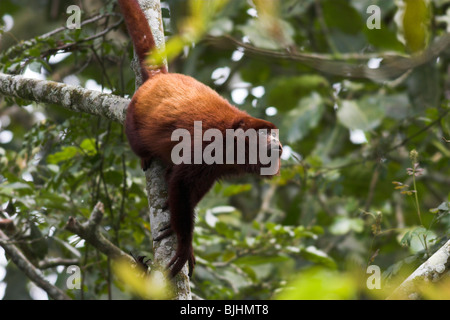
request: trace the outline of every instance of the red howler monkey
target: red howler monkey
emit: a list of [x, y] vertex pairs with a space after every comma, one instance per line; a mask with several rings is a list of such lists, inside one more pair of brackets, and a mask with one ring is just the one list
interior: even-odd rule
[[[203, 131], [213, 128], [220, 130], [224, 138], [226, 129], [252, 129], [269, 131], [277, 128], [273, 124], [267, 121], [254, 118], [233, 106], [209, 87], [188, 76], [168, 72], [164, 65], [152, 69], [144, 63], [147, 55], [156, 46], [148, 23], [137, 1], [133, 0], [118, 0], [119, 4], [141, 66], [142, 77], [144, 82], [134, 95], [127, 111], [125, 129], [132, 150], [140, 157], [143, 171], [148, 169], [152, 158], [160, 158], [167, 166], [168, 200], [167, 204], [170, 212], [170, 225], [162, 228], [160, 236], [154, 237], [154, 241], [162, 240], [174, 232], [177, 237], [177, 251], [167, 267], [172, 268], [169, 276], [174, 277], [188, 261], [189, 265], [189, 275], [192, 274], [195, 262], [192, 245], [194, 222], [194, 208], [211, 187], [216, 180], [226, 176], [248, 173], [257, 173], [263, 165], [259, 162], [255, 164], [248, 164], [248, 148], [246, 148], [246, 164], [174, 164], [171, 157], [172, 150], [178, 142], [172, 140], [172, 133], [177, 129], [185, 129], [194, 134], [194, 121], [201, 121]], [[278, 162], [282, 148], [277, 138], [269, 135], [263, 140], [271, 151], [275, 149]], [[203, 142], [202, 149], [208, 144]], [[247, 146], [249, 140], [245, 139]]]

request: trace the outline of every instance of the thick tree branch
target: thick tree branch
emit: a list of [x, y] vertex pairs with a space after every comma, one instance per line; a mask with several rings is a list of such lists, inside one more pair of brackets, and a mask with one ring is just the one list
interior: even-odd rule
[[122, 123], [125, 118], [126, 110], [130, 100], [125, 98], [109, 94], [82, 88], [83, 87], [69, 85], [52, 81], [31, 79], [20, 76], [13, 76], [0, 73], [0, 95], [10, 96], [36, 102], [56, 104], [76, 112], [82, 112], [100, 116], [115, 121]]
[[[165, 179], [165, 167], [158, 161], [153, 161], [149, 169], [145, 172], [148, 201], [149, 203], [151, 232], [153, 237], [159, 234], [160, 228], [170, 223], [170, 213], [166, 210], [162, 209], [167, 201], [167, 187]], [[165, 41], [162, 21], [160, 0], [139, 0], [140, 5], [149, 23], [155, 42], [157, 48], [163, 49], [165, 45]], [[167, 265], [176, 251], [176, 237], [173, 235], [161, 241], [153, 243], [154, 249], [154, 258], [153, 267], [157, 269], [163, 270]], [[179, 274], [174, 278], [175, 300], [192, 300], [187, 267], [186, 265]], [[139, 77], [140, 79], [139, 67], [135, 66], [135, 70], [138, 79], [136, 88], [140, 84]]]
[[21, 271], [25, 273], [27, 277], [31, 280], [38, 286], [44, 290], [52, 298], [56, 300], [70, 300], [70, 297], [68, 296], [61, 290], [47, 281], [44, 277], [40, 270], [35, 267], [23, 254], [16, 246], [10, 243], [9, 239], [4, 232], [0, 230], [0, 244], [13, 262]]
[[387, 299], [391, 300], [396, 299], [405, 299], [414, 300], [420, 298], [420, 286], [424, 284], [424, 282], [435, 282], [441, 279], [444, 275], [450, 271], [450, 240], [445, 244], [434, 254], [407, 278]]

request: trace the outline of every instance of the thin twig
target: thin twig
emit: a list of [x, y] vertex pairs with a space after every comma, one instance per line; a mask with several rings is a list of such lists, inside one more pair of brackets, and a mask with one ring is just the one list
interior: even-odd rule
[[369, 188], [369, 192], [366, 200], [365, 207], [365, 211], [369, 211], [375, 192], [376, 186], [378, 182], [379, 178], [381, 162], [378, 162], [372, 176]]
[[[58, 33], [68, 29], [67, 26], [64, 26], [51, 31], [47, 33], [37, 37], [20, 43], [8, 49], [5, 54], [10, 60], [15, 56], [10, 56], [15, 52], [22, 53], [25, 49], [33, 46], [38, 42], [46, 39]], [[83, 26], [101, 19], [112, 15], [116, 16], [118, 14], [112, 13], [105, 13], [107, 14], [98, 15], [84, 21], [79, 25]]]
[[450, 108], [449, 108], [443, 112], [438, 118], [414, 134], [406, 138], [396, 145], [395, 145], [389, 149], [388, 149], [386, 153], [389, 153], [394, 150], [404, 145], [409, 141], [420, 135], [425, 132], [432, 127], [437, 124], [450, 112]]
[[80, 263], [79, 259], [74, 259], [54, 258], [48, 258], [50, 259], [46, 259], [39, 261], [38, 265], [40, 270], [52, 268], [59, 266], [64, 266], [79, 265]]
[[122, 23], [122, 19], [121, 19], [111, 26], [94, 35], [79, 40], [75, 42], [65, 44], [55, 48], [50, 49], [41, 54], [41, 57], [44, 57], [59, 51], [69, 51], [73, 48], [79, 46], [79, 44], [93, 40], [102, 37], [107, 33], [111, 31], [117, 27]]

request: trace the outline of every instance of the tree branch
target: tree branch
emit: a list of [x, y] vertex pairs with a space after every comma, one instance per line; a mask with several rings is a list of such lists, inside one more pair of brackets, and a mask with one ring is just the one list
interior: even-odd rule
[[39, 269], [44, 270], [42, 269], [47, 269], [59, 266], [64, 266], [79, 265], [81, 260], [77, 259], [73, 259], [53, 258], [49, 258], [39, 261], [38, 264]]
[[71, 51], [82, 43], [86, 42], [102, 37], [106, 34], [119, 26], [122, 22], [122, 20], [120, 20], [111, 26], [106, 28], [100, 32], [91, 36], [81, 39], [77, 41], [65, 44], [62, 45], [54, 48], [52, 48], [46, 51], [41, 54], [41, 58], [54, 54], [60, 51], [67, 52], [67, 51]]
[[[407, 72], [434, 59], [450, 46], [450, 35], [447, 34], [441, 37], [426, 50], [420, 54], [412, 56], [399, 55], [395, 53], [375, 54], [356, 54], [354, 53], [333, 55], [301, 52], [295, 51], [279, 51], [255, 47], [230, 36], [216, 37], [210, 36], [206, 37], [206, 40], [217, 46], [230, 45], [241, 47], [246, 53], [254, 55], [300, 62], [324, 73], [349, 78], [363, 78], [377, 81], [381, 81], [393, 79], [400, 77]], [[368, 63], [369, 59], [382, 59], [380, 66], [377, 68], [369, 68]]]
[[[26, 41], [21, 42], [9, 48], [4, 55], [10, 59], [14, 58], [16, 55], [20, 54], [25, 50], [30, 48], [37, 44], [38, 41], [43, 41], [47, 39], [56, 34], [68, 29], [67, 25], [62, 27], [58, 28], [42, 35]], [[82, 21], [80, 25], [81, 27], [85, 25], [99, 20], [108, 17], [118, 15], [115, 13], [103, 13], [105, 14], [100, 14], [93, 17], [89, 19]]]
[[[161, 227], [170, 223], [170, 212], [162, 209], [167, 201], [167, 187], [165, 179], [165, 167], [158, 161], [153, 161], [149, 169], [145, 172], [147, 193], [149, 205], [151, 231], [153, 238], [158, 234]], [[165, 41], [162, 21], [160, 0], [139, 0], [139, 3], [149, 23], [155, 42], [157, 48], [163, 49], [165, 45]], [[160, 270], [166, 269], [165, 268], [175, 253], [177, 244], [175, 234], [158, 242], [153, 242], [154, 256], [153, 267]], [[185, 265], [179, 274], [174, 278], [175, 300], [191, 300], [192, 298], [188, 274], [187, 265]], [[135, 67], [137, 78], [140, 78], [139, 67]], [[140, 82], [138, 79], [136, 88]]]
[[103, 253], [112, 259], [119, 259], [123, 258], [128, 259], [131, 263], [135, 263], [134, 259], [131, 256], [124, 252], [112, 243], [101, 234], [100, 225], [104, 212], [104, 208], [103, 204], [99, 202], [94, 208], [89, 219], [83, 223], [79, 223], [74, 217], [70, 217], [65, 227], [69, 231], [79, 236], [101, 252]]
[[69, 85], [52, 81], [32, 79], [0, 73], [0, 94], [4, 95], [42, 103], [57, 104], [72, 111], [88, 113], [94, 115], [100, 116], [118, 122], [123, 123], [126, 114], [126, 110], [130, 100], [125, 98], [109, 94], [82, 88], [83, 87]]
[[434, 254], [407, 278], [387, 299], [389, 300], [402, 299], [415, 300], [420, 297], [420, 285], [423, 285], [425, 281], [435, 282], [442, 278], [443, 275], [450, 271], [450, 240], [445, 244]]
[[16, 246], [10, 243], [9, 239], [4, 232], [0, 230], [0, 244], [3, 248], [14, 264], [32, 281], [38, 286], [44, 290], [52, 298], [56, 300], [70, 300], [70, 297], [68, 296], [61, 290], [47, 281], [40, 270], [36, 269], [34, 265], [30, 262]]

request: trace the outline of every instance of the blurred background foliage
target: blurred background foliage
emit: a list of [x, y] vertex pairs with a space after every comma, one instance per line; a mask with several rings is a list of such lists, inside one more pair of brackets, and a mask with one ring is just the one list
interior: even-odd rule
[[[450, 25], [450, 0], [357, 0], [215, 1], [211, 7], [198, 1], [161, 0], [170, 71], [189, 75], [208, 85], [251, 115], [272, 121], [279, 127], [284, 149], [281, 175], [270, 180], [249, 176], [218, 182], [199, 205], [194, 243], [197, 265], [192, 281], [192, 292], [205, 299], [385, 298], [394, 287], [447, 240], [450, 234], [450, 124], [449, 107], [450, 87], [449, 48], [431, 51], [434, 55], [423, 63], [402, 68], [447, 35]], [[133, 296], [112, 272], [109, 259], [63, 228], [70, 215], [85, 220], [99, 200], [105, 204], [104, 233], [124, 251], [153, 257], [144, 177], [137, 158], [130, 150], [121, 125], [100, 118], [67, 111], [57, 105], [43, 105], [0, 96], [0, 217], [13, 219], [16, 230], [13, 237], [33, 263], [52, 257], [76, 259], [82, 270], [82, 290], [66, 290], [74, 298], [129, 298]], [[114, 1], [20, 0], [1, 0], [0, 5], [0, 66], [2, 72], [58, 81], [129, 97], [134, 93], [134, 75], [130, 67], [132, 47]], [[0, 255], [0, 292], [4, 299], [46, 298], [45, 294], [27, 281], [14, 265]], [[69, 16], [65, 9], [74, 3], [82, 8], [82, 22], [101, 14], [103, 18], [83, 25], [79, 30], [60, 29], [49, 36], [41, 36], [64, 25]], [[367, 290], [368, 265], [378, 265], [382, 272], [382, 291]], [[64, 289], [68, 275], [63, 265], [43, 270], [49, 280]], [[380, 25], [380, 29], [370, 29], [367, 22], [371, 18]], [[443, 291], [432, 292], [427, 298], [445, 297]], [[377, 5], [380, 11], [367, 11], [370, 5]], [[370, 70], [353, 74], [348, 70]]]

